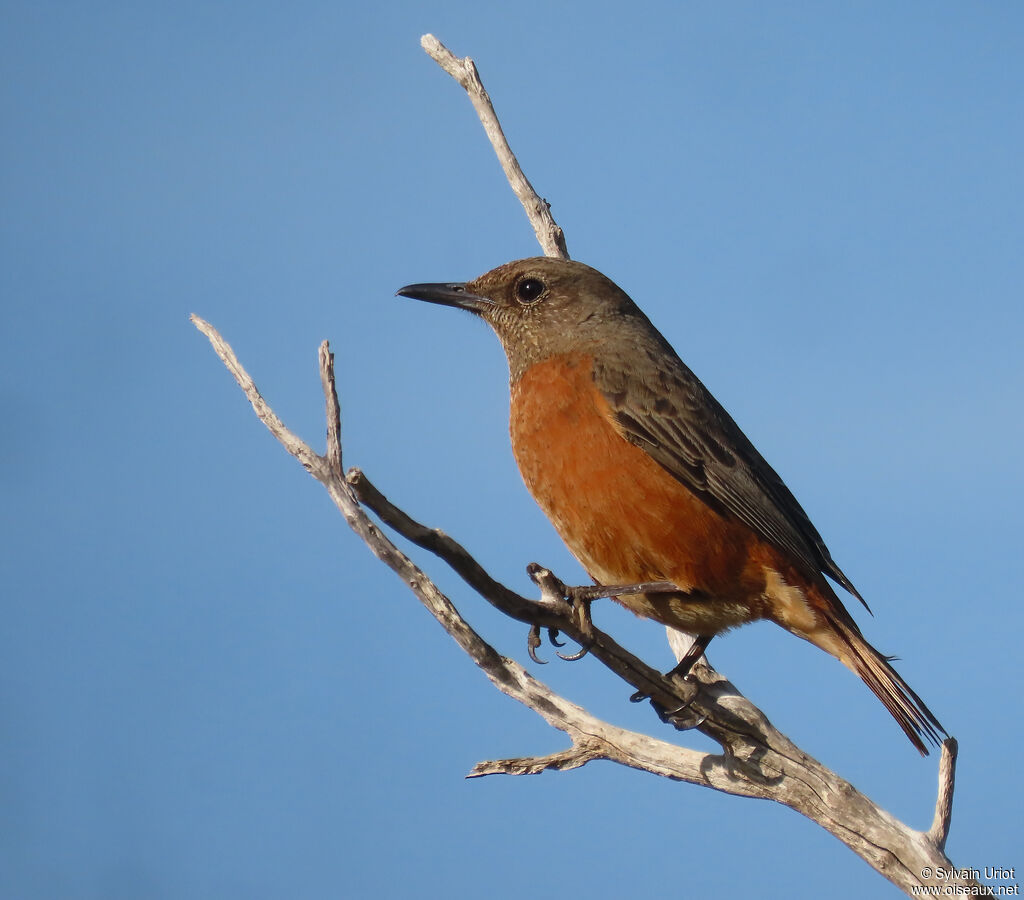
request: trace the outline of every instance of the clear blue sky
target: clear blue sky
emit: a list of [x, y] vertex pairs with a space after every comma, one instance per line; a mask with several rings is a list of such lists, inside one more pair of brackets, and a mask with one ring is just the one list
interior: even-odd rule
[[[521, 485], [508, 445], [505, 361], [493, 336], [470, 317], [392, 296], [409, 281], [462, 280], [538, 249], [463, 93], [418, 47], [426, 30], [477, 61], [524, 168], [565, 229], [572, 255], [605, 271], [635, 298], [786, 479], [877, 614], [858, 620], [962, 743], [950, 854], [959, 865], [1019, 865], [1021, 790], [1011, 764], [1021, 743], [1021, 425], [1024, 256], [1024, 11], [1019, 3], [428, 3], [3, 3], [0, 7], [0, 274], [2, 613], [0, 655], [0, 897], [11, 898], [515, 897], [712, 895], [861, 898], [896, 892], [830, 836], [786, 809], [675, 784], [606, 764], [532, 778], [462, 779], [478, 759], [556, 750], [564, 737], [497, 692], [346, 528], [322, 491], [267, 434], [187, 316], [196, 311], [223, 331], [285, 422], [319, 447], [324, 433], [316, 345], [328, 337], [337, 353], [346, 456], [413, 514], [460, 537], [499, 578], [525, 591], [525, 563], [538, 559], [572, 581], [583, 577]], [[710, 657], [790, 735], [899, 817], [926, 828], [932, 814], [936, 758], [921, 761], [868, 690], [829, 657], [765, 624], [717, 640]], [[628, 689], [588, 660], [530, 668], [560, 691], [616, 722], [667, 736], [648, 709], [627, 704]], [[428, 558], [417, 555], [499, 650], [525, 660], [525, 629], [503, 621]], [[660, 627], [599, 606], [597, 621], [659, 666], [672, 663]]]

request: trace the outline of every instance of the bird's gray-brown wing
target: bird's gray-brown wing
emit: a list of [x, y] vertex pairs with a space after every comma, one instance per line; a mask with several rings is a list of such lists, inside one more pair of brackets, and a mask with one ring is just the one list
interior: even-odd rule
[[665, 343], [646, 356], [649, 367], [628, 370], [594, 361], [594, 381], [611, 407], [613, 418], [624, 438], [647, 452], [665, 470], [716, 509], [742, 521], [764, 539], [788, 553], [795, 562], [810, 573], [825, 573], [868, 606], [832, 558], [821, 536], [789, 489], [712, 395]]

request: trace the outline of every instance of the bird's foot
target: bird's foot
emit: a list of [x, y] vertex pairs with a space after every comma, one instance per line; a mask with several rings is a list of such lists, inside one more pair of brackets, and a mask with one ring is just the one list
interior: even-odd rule
[[[590, 605], [593, 599], [590, 587], [581, 588], [568, 586], [554, 575], [550, 570], [536, 563], [532, 563], [527, 566], [527, 574], [541, 590], [541, 601], [556, 608], [568, 606], [568, 613], [583, 640], [580, 652], [573, 654], [563, 654], [556, 651], [558, 656], [566, 660], [573, 661], [581, 658], [587, 654], [587, 639], [593, 635], [593, 625], [590, 612]], [[537, 661], [533, 652], [540, 644], [539, 627], [534, 626], [530, 636], [531, 658]], [[564, 646], [564, 642], [558, 641], [558, 629], [549, 629], [549, 640], [555, 647]]]
[[[689, 696], [683, 703], [670, 710], [643, 691], [638, 691], [629, 697], [631, 702], [638, 703], [648, 699], [655, 712], [662, 721], [673, 726], [678, 730], [687, 730], [697, 727], [706, 719], [706, 715], [691, 708], [699, 693], [699, 684], [694, 676], [688, 674], [682, 677], [671, 678], [676, 689], [677, 695]], [[665, 677], [671, 677], [671, 671]]]
[[550, 570], [537, 563], [530, 563], [526, 568], [529, 576], [540, 589], [542, 602], [556, 607], [564, 602], [569, 604], [573, 616], [584, 635], [592, 635], [592, 623], [590, 615], [590, 604], [597, 599], [645, 593], [677, 593], [681, 590], [671, 582], [657, 581], [629, 584], [607, 585], [598, 584], [578, 586], [568, 586], [554, 575]]
[[661, 720], [666, 723], [681, 731], [690, 730], [698, 727], [707, 719], [707, 714], [692, 708], [693, 700], [696, 699], [697, 692], [695, 689], [694, 698], [671, 712], [666, 710], [653, 701], [652, 706]]
[[707, 716], [689, 709], [699, 693], [697, 678], [692, 674], [692, 668], [703, 655], [713, 635], [699, 635], [694, 638], [692, 645], [675, 666], [664, 675], [666, 679], [672, 681], [679, 691], [689, 695], [689, 699], [675, 709], [669, 710], [641, 690], [630, 696], [630, 701], [636, 703], [648, 699], [661, 720], [681, 730], [685, 730], [699, 726]]
[[[567, 661], [575, 661], [584, 657], [588, 651], [587, 639], [593, 634], [593, 627], [590, 615], [590, 598], [579, 596], [578, 589], [566, 585], [548, 569], [536, 563], [530, 563], [527, 567], [527, 572], [532, 581], [541, 589], [541, 603], [563, 613], [568, 613], [581, 637], [581, 649], [575, 654], [564, 654], [556, 650], [556, 655]], [[528, 640], [528, 652], [534, 662], [541, 664], [546, 663], [537, 656], [536, 651], [541, 645], [541, 626], [533, 625], [530, 630]], [[560, 631], [556, 628], [548, 628], [548, 640], [555, 648], [565, 646], [565, 642], [558, 640]]]
[[[675, 666], [664, 675], [665, 679], [681, 681], [692, 685], [696, 680], [691, 671], [696, 662], [702, 657], [708, 645], [712, 639], [714, 635], [696, 635], [690, 647]], [[636, 703], [648, 699], [649, 695], [640, 690], [630, 696], [630, 701]]]

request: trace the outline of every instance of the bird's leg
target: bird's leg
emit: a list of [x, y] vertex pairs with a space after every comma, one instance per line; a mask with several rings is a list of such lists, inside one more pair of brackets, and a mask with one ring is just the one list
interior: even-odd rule
[[[690, 673], [693, 666], [703, 655], [714, 635], [696, 635], [690, 647], [677, 664], [664, 675], [668, 679], [678, 677], [687, 682], [695, 681]], [[694, 727], [700, 722], [680, 724], [679, 715], [686, 710], [697, 696], [695, 692], [691, 699], [674, 710], [666, 710], [652, 700], [652, 705], [662, 721], [669, 722], [681, 730]], [[636, 691], [630, 698], [630, 702], [640, 702], [649, 698], [647, 694], [642, 691]]]
[[[664, 677], [669, 678], [679, 677], [696, 689], [695, 680], [691, 673], [692, 667], [703, 655], [714, 635], [696, 635], [693, 643], [677, 664]], [[687, 710], [696, 698], [698, 692], [694, 690], [693, 696], [675, 710], [664, 710], [652, 701], [652, 704], [662, 721], [671, 724], [679, 730], [685, 730], [699, 726], [707, 716], [697, 713], [692, 713], [684, 718], [681, 714]]]
[[[570, 614], [585, 639], [593, 634], [590, 606], [594, 599], [644, 593], [672, 593], [680, 591], [676, 585], [663, 581], [632, 584], [568, 586], [548, 569], [536, 563], [530, 563], [527, 567], [527, 574], [541, 590], [542, 600], [550, 605], [557, 605], [563, 602], [568, 603]], [[535, 628], [530, 631], [528, 646], [531, 658], [538, 662], [534, 652], [540, 643], [539, 629]], [[584, 643], [580, 652], [570, 655], [558, 653], [559, 657], [568, 661], [578, 660], [587, 654], [587, 647]], [[557, 641], [558, 629], [549, 629], [549, 639], [554, 646], [563, 646]]]
[[680, 588], [671, 582], [663, 581], [652, 581], [632, 584], [604, 585], [598, 584], [566, 588], [576, 599], [590, 601], [602, 598], [639, 594], [681, 593]]
[[690, 672], [693, 666], [705, 652], [714, 635], [696, 635], [690, 647], [677, 664], [664, 676], [668, 678], [678, 676], [691, 681]]

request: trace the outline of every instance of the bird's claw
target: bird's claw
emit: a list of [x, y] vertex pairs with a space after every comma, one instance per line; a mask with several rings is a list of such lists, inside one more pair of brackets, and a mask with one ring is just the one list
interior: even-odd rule
[[589, 652], [589, 648], [586, 646], [581, 646], [581, 648], [576, 654], [563, 654], [560, 652], [556, 651], [556, 655], [563, 660], [568, 661], [577, 661], [583, 658]]
[[541, 645], [540, 625], [532, 625], [529, 631], [527, 645], [528, 653], [532, 661], [538, 664], [546, 664], [548, 661], [539, 658], [536, 652]]
[[[528, 636], [527, 647], [531, 660], [537, 664], [547, 664], [546, 660], [541, 659], [536, 652], [542, 644], [541, 631], [541, 626], [535, 624], [531, 626]], [[587, 654], [588, 648], [582, 647], [580, 651], [574, 654], [561, 654], [556, 649], [556, 654], [562, 659], [568, 661], [576, 661]], [[564, 647], [566, 642], [558, 640], [558, 628], [548, 628], [548, 640], [554, 647]]]

